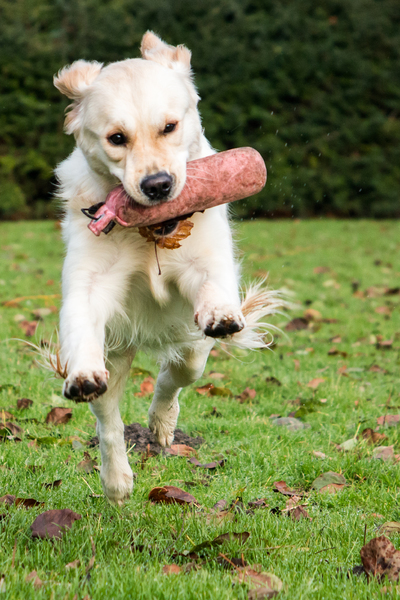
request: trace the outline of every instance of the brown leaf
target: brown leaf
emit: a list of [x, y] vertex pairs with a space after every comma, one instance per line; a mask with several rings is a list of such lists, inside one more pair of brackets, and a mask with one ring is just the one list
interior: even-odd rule
[[257, 499], [253, 501], [249, 501], [248, 504], [249, 507], [253, 509], [258, 508], [266, 508], [270, 505], [266, 502], [266, 499], [264, 498], [260, 499]]
[[390, 581], [398, 581], [400, 569], [400, 551], [396, 550], [390, 540], [384, 536], [371, 539], [360, 551], [362, 563], [366, 572], [381, 580], [386, 574]]
[[348, 355], [348, 353], [340, 350], [335, 347], [333, 347], [329, 349], [328, 354], [330, 356], [341, 356], [345, 359]]
[[386, 435], [375, 431], [371, 428], [365, 428], [361, 433], [362, 438], [366, 440], [368, 444], [373, 445], [378, 443], [384, 440], [388, 439]]
[[250, 565], [252, 566], [238, 567], [236, 571], [237, 575], [237, 580], [241, 583], [249, 585], [251, 587], [267, 590], [268, 595], [266, 595], [266, 591], [263, 592], [264, 595], [259, 596], [255, 595], [247, 597], [256, 598], [271, 598], [278, 594], [283, 585], [281, 580], [273, 574], [261, 572], [262, 567], [259, 565]]
[[376, 308], [375, 309], [375, 313], [380, 314], [382, 314], [387, 316], [391, 316], [391, 312], [392, 312], [389, 306], [380, 306]]
[[77, 559], [65, 565], [65, 569], [69, 570], [71, 569], [75, 569], [79, 567], [80, 565], [81, 564], [79, 559]]
[[89, 453], [90, 452], [85, 451], [84, 454], [84, 460], [78, 463], [77, 468], [80, 471], [82, 471], [88, 474], [92, 472], [96, 466], [98, 466], [96, 459], [92, 459]]
[[24, 331], [26, 337], [31, 337], [35, 334], [37, 327], [39, 323], [38, 321], [30, 321], [24, 320], [19, 323], [20, 328]]
[[154, 392], [154, 383], [155, 383], [153, 378], [149, 376], [144, 379], [140, 385], [140, 392], [135, 393], [135, 396], [139, 397], [143, 397], [148, 395]]
[[33, 401], [27, 398], [22, 398], [17, 400], [17, 408], [20, 410], [24, 409], [28, 409], [33, 403]]
[[156, 487], [151, 490], [149, 494], [149, 500], [156, 503], [168, 503], [166, 504], [176, 503], [184, 505], [193, 503], [197, 504], [197, 500], [192, 495], [177, 487], [168, 485], [161, 487]]
[[194, 225], [190, 220], [182, 220], [177, 222], [177, 226], [169, 235], [163, 235], [164, 228], [163, 223], [149, 226], [147, 227], [139, 227], [138, 230], [141, 236], [146, 238], [148, 242], [155, 242], [159, 248], [176, 249], [181, 247], [180, 241], [187, 238], [191, 234], [191, 230]]
[[47, 415], [45, 421], [47, 424], [51, 423], [56, 425], [68, 423], [72, 417], [72, 408], [54, 407], [50, 411]]
[[309, 387], [312, 389], [317, 389], [320, 385], [326, 381], [324, 378], [314, 378], [307, 383], [307, 387]]
[[380, 526], [379, 531], [380, 534], [384, 534], [389, 535], [393, 533], [399, 534], [400, 532], [400, 523], [395, 521], [393, 522], [394, 521], [390, 522], [386, 522]]
[[28, 508], [39, 506], [43, 506], [45, 502], [40, 502], [32, 498], [18, 498], [13, 495], [8, 494], [0, 498], [0, 503], [4, 503], [10, 506], [14, 504], [17, 506], [22, 506]]
[[209, 391], [214, 388], [214, 384], [212, 383], [208, 383], [204, 385], [196, 388], [196, 391], [201, 394], [204, 395], [208, 394]]
[[189, 459], [189, 462], [195, 465], [196, 467], [203, 468], [211, 470], [224, 465], [226, 461], [226, 458], [221, 459], [217, 461], [214, 461], [209, 463], [201, 464], [198, 460], [198, 459], [194, 457]]
[[49, 483], [44, 483], [43, 486], [44, 487], [48, 489], [52, 488], [56, 488], [60, 486], [62, 482], [62, 479], [59, 479]]
[[[2, 429], [4, 431], [8, 430], [13, 436], [19, 435], [25, 431], [20, 427], [14, 423], [10, 421], [7, 421], [1, 425], [0, 428], [0, 433]], [[3, 435], [5, 434], [0, 434]]]
[[376, 346], [379, 349], [389, 349], [391, 348], [393, 344], [393, 340], [384, 340], [380, 341], [377, 341]]
[[388, 372], [388, 371], [381, 367], [375, 364], [373, 364], [368, 370], [368, 371], [373, 372], [385, 374], [389, 373]]
[[306, 320], [309, 321], [319, 321], [323, 318], [322, 317], [321, 313], [317, 310], [310, 308], [305, 310], [303, 315]]
[[79, 520], [83, 517], [69, 509], [62, 509], [58, 510], [56, 509], [47, 511], [39, 515], [31, 525], [32, 535], [33, 538], [39, 538], [43, 539], [48, 538], [61, 538], [65, 530], [66, 529], [70, 529], [75, 520]]
[[341, 490], [345, 487], [345, 484], [341, 484], [331, 483], [325, 486], [321, 487], [318, 491], [320, 492], [318, 493], [328, 493], [332, 494], [336, 493]]
[[28, 582], [32, 582], [35, 588], [38, 589], [42, 587], [43, 583], [43, 581], [37, 576], [37, 572], [34, 570], [26, 576], [25, 581]]
[[255, 389], [251, 389], [248, 387], [246, 387], [241, 394], [237, 395], [236, 398], [241, 404], [244, 403], [249, 400], [253, 400], [256, 396], [256, 391]]
[[1, 408], [0, 409], [0, 422], [1, 424], [5, 424], [7, 420], [15, 418], [13, 417], [15, 416], [11, 413]]
[[302, 496], [301, 492], [296, 491], [288, 487], [285, 481], [277, 481], [279, 482], [274, 482], [274, 487], [273, 491], [282, 493], [283, 495], [290, 496]]
[[298, 317], [289, 322], [285, 327], [286, 331], [296, 331], [303, 330], [308, 328], [308, 323], [309, 323], [307, 319], [300, 317]]
[[222, 499], [213, 505], [213, 506], [211, 510], [216, 511], [223, 511], [227, 505], [227, 501], [224, 499]]
[[268, 376], [270, 377], [266, 377], [265, 381], [266, 383], [271, 385], [275, 385], [279, 387], [281, 387], [282, 384], [281, 383], [278, 379], [273, 376]]
[[330, 268], [325, 266], [318, 266], [313, 269], [314, 274], [324, 274], [330, 272]]
[[297, 359], [293, 359], [295, 371], [299, 371], [300, 369], [300, 361]]
[[312, 521], [312, 519], [307, 512], [304, 507], [300, 505], [293, 508], [288, 511], [288, 515], [292, 520], [297, 521], [298, 521], [304, 518], [309, 519], [307, 520]]
[[197, 455], [197, 453], [195, 449], [189, 446], [182, 444], [174, 444], [169, 448], [164, 448], [166, 453], [174, 456], [178, 456], [189, 457], [193, 455]]
[[4, 503], [10, 506], [14, 504], [16, 496], [8, 494], [1, 497], [0, 498], [0, 503]]
[[396, 426], [399, 423], [400, 419], [400, 415], [385, 415], [377, 418], [377, 424], [380, 425]]
[[379, 459], [385, 461], [394, 458], [394, 446], [392, 445], [390, 446], [382, 446], [376, 447], [373, 451], [373, 458], [375, 459]]
[[220, 373], [212, 371], [211, 371], [208, 376], [209, 377], [213, 379], [215, 379], [219, 380], [224, 378], [225, 376], [225, 374]]
[[322, 453], [324, 452], [317, 451], [313, 451], [313, 455], [318, 458], [324, 459], [326, 458], [326, 454]]
[[163, 574], [171, 575], [172, 574], [177, 574], [181, 573], [182, 569], [181, 567], [175, 564], [170, 564], [168, 565], [164, 565], [162, 569]]

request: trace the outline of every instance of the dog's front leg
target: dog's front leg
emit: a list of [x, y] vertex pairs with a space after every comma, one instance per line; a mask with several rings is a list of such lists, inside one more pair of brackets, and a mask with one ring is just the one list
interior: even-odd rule
[[102, 240], [94, 240], [95, 244], [74, 244], [68, 251], [63, 270], [63, 303], [60, 316], [61, 361], [67, 372], [67, 377], [64, 383], [63, 393], [68, 398], [77, 401], [89, 401], [103, 394], [107, 389], [108, 372], [105, 365], [104, 351], [105, 339], [105, 330], [107, 322], [121, 310], [121, 300], [124, 296], [127, 276], [116, 256], [112, 256], [114, 248]]
[[134, 350], [129, 350], [122, 354], [111, 354], [108, 359], [108, 363], [110, 374], [107, 391], [101, 396], [91, 402], [90, 407], [97, 418], [97, 432], [99, 439], [102, 463], [100, 473], [101, 481], [105, 495], [112, 503], [121, 504], [130, 494], [133, 487], [133, 480], [132, 471], [128, 462], [124, 438], [124, 425], [121, 418], [118, 405], [123, 393], [125, 383], [134, 355]]

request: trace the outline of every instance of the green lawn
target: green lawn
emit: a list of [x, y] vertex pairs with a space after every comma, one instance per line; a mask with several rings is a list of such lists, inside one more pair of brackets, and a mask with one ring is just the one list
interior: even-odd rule
[[[21, 323], [34, 320], [33, 310], [48, 307], [54, 311], [42, 319], [32, 341], [48, 340], [57, 323], [63, 250], [59, 231], [53, 222], [6, 223], [0, 224], [0, 302], [31, 296], [12, 307], [0, 306], [0, 407], [15, 414], [15, 422], [24, 429], [20, 442], [8, 440], [0, 444], [0, 495], [11, 494], [44, 502], [44, 506], [29, 508], [0, 505], [0, 577], [0, 598], [157, 599], [247, 598], [248, 586], [235, 583], [235, 572], [216, 562], [220, 551], [229, 558], [242, 557], [283, 580], [282, 599], [359, 599], [380, 597], [380, 582], [351, 575], [352, 567], [359, 563], [366, 528], [366, 541], [378, 535], [377, 528], [386, 521], [400, 521], [400, 462], [374, 459], [373, 448], [358, 436], [366, 428], [376, 428], [378, 416], [400, 414], [398, 375], [400, 340], [399, 294], [393, 288], [400, 287], [399, 222], [358, 222], [319, 220], [306, 222], [247, 222], [236, 225], [236, 236], [242, 255], [245, 282], [268, 271], [270, 286], [291, 289], [299, 303], [290, 318], [302, 317], [306, 309], [317, 311], [306, 329], [278, 336], [274, 350], [246, 354], [236, 351], [211, 357], [199, 386], [210, 382], [231, 389], [233, 397], [201, 396], [193, 387], [182, 391], [179, 425], [186, 433], [203, 436], [206, 441], [197, 454], [202, 464], [223, 454], [227, 464], [213, 472], [195, 468], [183, 457], [152, 457], [141, 465], [141, 457], [132, 450], [129, 454], [133, 470], [138, 473], [132, 498], [121, 509], [110, 506], [102, 496], [98, 471], [87, 474], [77, 469], [85, 448], [75, 442], [84, 443], [94, 435], [95, 419], [85, 404], [76, 405], [61, 398], [61, 382], [39, 367], [28, 347], [12, 338], [25, 338]], [[70, 508], [83, 517], [58, 541], [32, 539], [30, 526], [38, 514], [53, 509]], [[252, 534], [243, 546], [237, 540], [204, 551], [198, 570], [171, 575], [163, 574], [162, 567], [173, 562], [183, 566], [191, 559], [171, 556], [228, 531]], [[150, 399], [135, 396], [145, 375], [131, 375], [122, 407], [123, 422], [146, 424]], [[151, 504], [147, 497], [152, 488], [164, 484], [177, 485], [194, 495], [203, 510], [184, 510], [178, 505]], [[312, 520], [294, 521], [278, 510], [284, 508], [288, 497], [273, 491], [274, 481], [285, 480], [290, 487], [309, 492], [303, 501]], [[221, 498], [230, 502], [240, 497], [245, 503], [264, 497], [270, 508], [228, 514], [221, 522], [208, 516], [208, 510]], [[327, 470], [343, 474], [349, 484], [336, 494], [322, 494], [309, 490], [316, 477]], [[298, 409], [307, 428], [294, 432], [273, 424], [270, 414], [285, 416]], [[44, 425], [48, 411], [54, 406], [73, 407], [73, 417], [67, 425]], [[387, 435], [381, 445], [394, 445], [394, 454], [399, 454], [398, 427], [382, 425], [378, 431]], [[133, 364], [156, 374], [156, 362], [140, 353]], [[241, 404], [235, 397], [247, 387], [257, 390], [255, 398]], [[334, 446], [357, 436], [354, 449], [342, 453]], [[28, 410], [15, 410], [18, 398], [32, 398], [33, 404]], [[34, 569], [43, 583], [40, 589], [24, 579]], [[92, 555], [91, 537], [97, 550], [93, 567], [86, 578], [86, 568]], [[56, 438], [53, 444], [32, 443], [33, 438]], [[325, 379], [315, 390], [306, 384], [315, 378]], [[66, 571], [65, 565], [79, 558], [82, 565]], [[63, 479], [59, 488], [46, 488], [43, 484]], [[224, 374], [223, 380], [210, 379], [210, 370]], [[389, 536], [396, 547], [400, 547], [398, 535]], [[274, 323], [285, 328], [285, 320], [280, 316]], [[314, 455], [314, 450], [326, 454], [325, 460]], [[333, 345], [340, 353], [327, 355]], [[265, 380], [274, 376], [282, 385]], [[99, 459], [97, 449], [89, 452]], [[196, 484], [186, 488], [186, 480]]]

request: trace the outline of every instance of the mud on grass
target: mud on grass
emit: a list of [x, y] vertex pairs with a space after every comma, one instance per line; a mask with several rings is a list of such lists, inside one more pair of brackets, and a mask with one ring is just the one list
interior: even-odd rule
[[[204, 470], [180, 456], [140, 456], [132, 451], [128, 454], [136, 477], [134, 494], [121, 510], [110, 505], [103, 499], [98, 470], [78, 468], [88, 450], [94, 465], [100, 461], [98, 450], [85, 445], [95, 434], [95, 420], [86, 405], [76, 405], [61, 398], [61, 384], [38, 367], [30, 350], [12, 337], [48, 343], [58, 317], [62, 248], [59, 233], [52, 222], [1, 224], [0, 277], [0, 302], [15, 301], [1, 308], [0, 317], [0, 406], [21, 430], [0, 444], [0, 494], [35, 499], [41, 506], [0, 505], [0, 591], [2, 598], [175, 598], [247, 598], [249, 586], [237, 582], [236, 570], [220, 560], [220, 552], [230, 560], [240, 559], [278, 577], [283, 583], [280, 598], [375, 598], [385, 583], [352, 574], [353, 566], [359, 564], [363, 542], [379, 535], [378, 527], [386, 521], [399, 521], [399, 422], [386, 417], [400, 414], [398, 374], [400, 341], [400, 297], [399, 224], [395, 222], [341, 222], [320, 220], [307, 222], [254, 222], [237, 225], [237, 238], [244, 255], [244, 280], [270, 272], [270, 285], [292, 290], [301, 304], [290, 318], [301, 318], [305, 327], [277, 336], [275, 350], [249, 354], [216, 349], [200, 382], [182, 392], [179, 427], [190, 436], [201, 436], [206, 442], [196, 450], [201, 465], [226, 458], [223, 466]], [[123, 422], [146, 424], [150, 397], [142, 396], [141, 383], [158, 372], [154, 360], [140, 353], [135, 360], [122, 405]], [[30, 525], [45, 510], [67, 508], [82, 516], [59, 540], [32, 540]], [[166, 575], [162, 567], [174, 563], [184, 568], [192, 547], [228, 532], [250, 532], [245, 544], [233, 536], [223, 545], [204, 548], [197, 569]], [[151, 489], [165, 485], [180, 487], [194, 496], [198, 505], [193, 509], [171, 504], [152, 504], [147, 500]], [[284, 512], [289, 497], [274, 491], [274, 482], [282, 481], [299, 493], [309, 518], [291, 519]], [[331, 470], [347, 480], [336, 494], [322, 494], [310, 488], [317, 477]], [[382, 461], [361, 433], [368, 428], [387, 437], [378, 444], [393, 448], [392, 458]], [[72, 408], [72, 418], [63, 424], [44, 423], [53, 407]], [[222, 498], [232, 507], [223, 518], [213, 516], [210, 509]], [[310, 427], [291, 430], [273, 420], [289, 416]], [[201, 394], [195, 390], [209, 383], [226, 392]], [[263, 498], [268, 507], [247, 511], [248, 502]], [[34, 402], [25, 408], [17, 409], [17, 400], [26, 398]], [[397, 531], [387, 534], [396, 548], [400, 548]], [[35, 577], [26, 578], [35, 570], [42, 584], [35, 587]], [[278, 317], [274, 323], [285, 328], [285, 319]]]

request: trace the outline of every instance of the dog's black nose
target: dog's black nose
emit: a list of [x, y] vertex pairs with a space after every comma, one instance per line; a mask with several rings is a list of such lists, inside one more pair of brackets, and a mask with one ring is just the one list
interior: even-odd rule
[[159, 173], [145, 177], [142, 181], [140, 186], [142, 191], [150, 200], [154, 201], [161, 200], [165, 200], [170, 193], [172, 186], [173, 180], [171, 176], [165, 172], [159, 172]]

